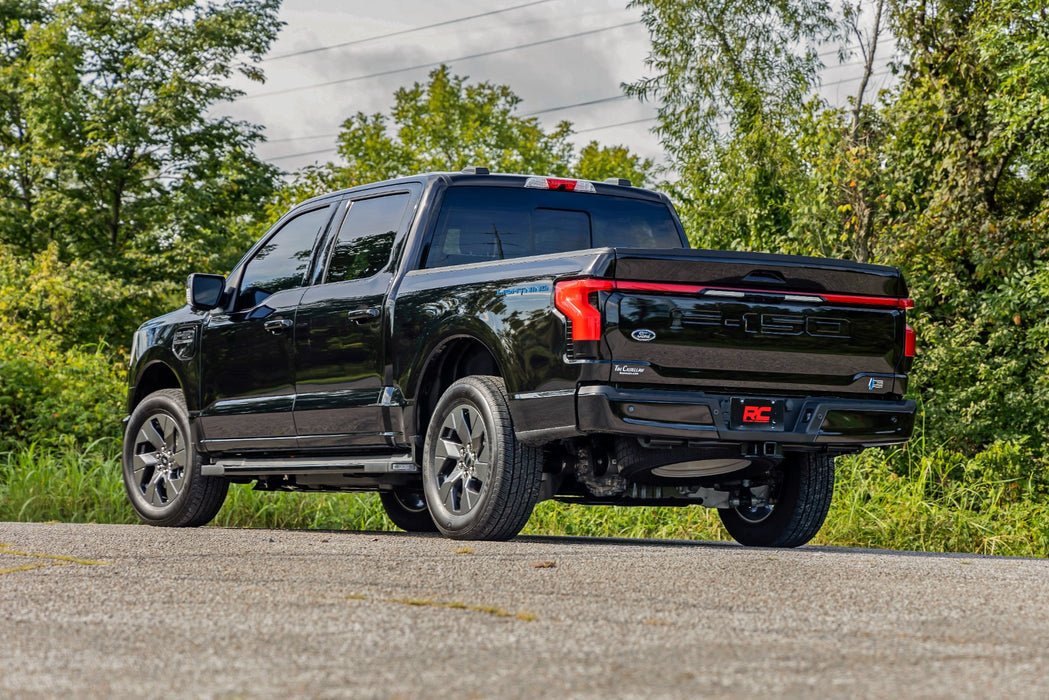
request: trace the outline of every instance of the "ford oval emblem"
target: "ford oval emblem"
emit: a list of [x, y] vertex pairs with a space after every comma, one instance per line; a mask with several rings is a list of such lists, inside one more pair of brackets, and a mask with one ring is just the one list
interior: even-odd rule
[[632, 338], [640, 342], [648, 342], [654, 340], [656, 336], [655, 332], [645, 329], [637, 329], [630, 334]]

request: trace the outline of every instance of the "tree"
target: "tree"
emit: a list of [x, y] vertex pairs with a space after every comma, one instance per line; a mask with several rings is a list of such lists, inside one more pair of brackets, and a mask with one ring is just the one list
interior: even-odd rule
[[472, 84], [443, 65], [430, 72], [428, 81], [394, 91], [394, 104], [389, 114], [356, 114], [346, 120], [338, 137], [338, 151], [344, 162], [302, 168], [275, 196], [268, 209], [270, 220], [275, 220], [296, 202], [330, 190], [429, 171], [457, 171], [470, 164], [488, 167], [492, 172], [541, 174], [599, 180], [611, 177], [626, 177], [636, 186], [644, 186], [653, 180], [654, 164], [621, 146], [603, 147], [593, 140], [577, 154], [569, 139], [573, 125], [565, 120], [547, 133], [536, 119], [516, 115], [521, 99], [507, 86], [484, 82]]
[[653, 161], [630, 152], [628, 148], [622, 145], [602, 147], [597, 141], [591, 141], [581, 149], [575, 165], [571, 170], [572, 175], [579, 178], [600, 181], [609, 178], [626, 178], [636, 187], [650, 186], [654, 167]]
[[[171, 262], [199, 256], [202, 241], [214, 245], [239, 218], [251, 216], [258, 201], [269, 195], [276, 172], [253, 156], [253, 143], [260, 138], [258, 127], [211, 115], [215, 106], [240, 94], [224, 83], [236, 72], [261, 81], [261, 74], [254, 65], [276, 36], [278, 0], [233, 0], [206, 4], [188, 0], [128, 0], [30, 0], [2, 5], [3, 57], [0, 62], [0, 241], [27, 257], [56, 244], [62, 258], [90, 260], [121, 275], [149, 276], [168, 251], [179, 250], [162, 262], [168, 277]], [[206, 265], [214, 255], [210, 252], [201, 258]]]
[[791, 119], [800, 112], [821, 65], [817, 46], [836, 35], [837, 25], [825, 0], [780, 0], [776, 2], [708, 0], [633, 0], [631, 7], [640, 7], [653, 44], [647, 64], [655, 73], [626, 87], [628, 95], [659, 101], [659, 135], [681, 180], [675, 191], [696, 243], [710, 245], [778, 248], [790, 228], [791, 220], [785, 184], [797, 164]]
[[544, 131], [536, 118], [527, 118], [514, 115], [521, 99], [507, 86], [487, 83], [467, 84], [465, 78], [451, 74], [448, 67], [443, 65], [431, 71], [427, 84], [414, 83], [411, 87], [398, 89], [394, 95], [395, 103], [390, 115], [357, 113], [344, 122], [338, 140], [340, 154], [347, 164], [338, 170], [340, 180], [348, 185], [358, 184], [421, 172], [441, 170], [458, 170], [468, 165], [484, 165], [497, 172], [533, 172], [566, 175], [572, 158], [569, 122], [561, 122], [550, 132]]

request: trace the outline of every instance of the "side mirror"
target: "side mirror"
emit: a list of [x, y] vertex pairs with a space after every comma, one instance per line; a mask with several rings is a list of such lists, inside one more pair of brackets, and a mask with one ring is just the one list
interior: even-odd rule
[[193, 273], [187, 278], [187, 289], [186, 296], [187, 302], [192, 308], [202, 310], [209, 310], [218, 306], [226, 283], [226, 278], [220, 275]]

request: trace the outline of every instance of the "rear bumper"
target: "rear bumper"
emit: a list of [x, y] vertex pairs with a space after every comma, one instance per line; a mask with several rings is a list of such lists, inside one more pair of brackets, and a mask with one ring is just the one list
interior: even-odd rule
[[872, 400], [814, 397], [784, 398], [784, 420], [777, 429], [754, 430], [733, 425], [730, 415], [730, 402], [733, 397], [768, 398], [758, 394], [715, 395], [693, 391], [669, 391], [649, 389], [620, 389], [609, 386], [584, 386], [579, 389], [576, 397], [578, 429], [585, 433], [604, 433], [728, 443], [776, 443], [781, 446], [815, 446], [846, 451], [855, 451], [868, 447], [903, 443], [912, 435], [916, 406], [912, 400]]

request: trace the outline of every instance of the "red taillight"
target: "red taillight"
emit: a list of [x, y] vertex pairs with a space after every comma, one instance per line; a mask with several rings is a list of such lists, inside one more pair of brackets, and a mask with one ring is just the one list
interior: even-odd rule
[[596, 341], [601, 339], [601, 315], [599, 310], [590, 304], [589, 297], [592, 292], [609, 291], [615, 287], [611, 280], [589, 279], [581, 279], [557, 283], [555, 290], [555, 305], [572, 322], [572, 341]]
[[876, 297], [855, 295], [831, 294], [817, 292], [817, 294], [829, 303], [836, 303], [863, 306], [877, 306], [892, 307], [903, 310], [914, 308], [914, 300], [908, 298]]
[[913, 358], [916, 354], [916, 335], [913, 329], [907, 324], [905, 335], [905, 357]]

